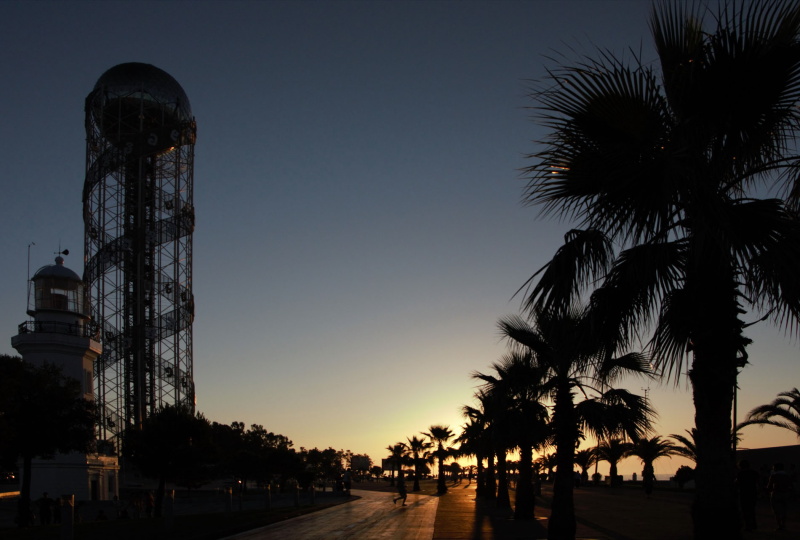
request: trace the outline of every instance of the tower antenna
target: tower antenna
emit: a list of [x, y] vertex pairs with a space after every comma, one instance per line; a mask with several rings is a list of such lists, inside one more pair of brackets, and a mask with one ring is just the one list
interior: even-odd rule
[[31, 246], [37, 245], [33, 242], [29, 242], [27, 246], [27, 276], [26, 305], [30, 311], [30, 307], [31, 309], [30, 300], [31, 277], [30, 272], [30, 258]]

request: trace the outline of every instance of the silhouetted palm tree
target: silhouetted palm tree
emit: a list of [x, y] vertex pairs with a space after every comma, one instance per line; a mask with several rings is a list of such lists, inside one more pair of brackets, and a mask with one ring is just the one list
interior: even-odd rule
[[[479, 390], [475, 395], [480, 407], [463, 406], [462, 410], [463, 414], [469, 421], [465, 428], [463, 436], [467, 437], [468, 447], [476, 455], [478, 471], [478, 483], [476, 489], [476, 495], [492, 499], [496, 497], [496, 484], [494, 472], [495, 467], [494, 450], [491, 433], [493, 429], [489, 416], [486, 412], [486, 403], [489, 398], [484, 391]], [[485, 469], [482, 464], [483, 459], [488, 460]]]
[[434, 446], [429, 442], [416, 436], [412, 436], [411, 438], [407, 438], [408, 441], [407, 446], [408, 450], [411, 454], [415, 472], [413, 486], [413, 491], [420, 491], [419, 479], [422, 467], [426, 462], [429, 456], [429, 450]]
[[474, 409], [465, 405], [462, 410], [469, 421], [462, 426], [461, 434], [456, 437], [455, 442], [459, 444], [458, 451], [459, 455], [467, 457], [474, 456], [476, 460], [476, 496], [483, 496], [484, 469], [483, 462], [487, 452], [486, 448], [488, 447], [485, 425], [478, 420], [470, 417], [467, 409]]
[[738, 429], [750, 425], [770, 425], [786, 429], [792, 432], [800, 439], [800, 391], [796, 388], [791, 390], [779, 393], [775, 399], [771, 403], [759, 406], [753, 409], [748, 413], [746, 421], [739, 424]]
[[655, 436], [651, 438], [642, 438], [635, 441], [630, 449], [627, 453], [627, 456], [634, 456], [640, 458], [643, 464], [642, 481], [646, 494], [649, 496], [654, 486], [654, 461], [659, 458], [672, 456], [678, 453], [676, 446], [659, 436]]
[[389, 456], [386, 457], [393, 462], [394, 466], [391, 477], [390, 483], [391, 487], [395, 485], [395, 470], [401, 473], [403, 460], [407, 454], [408, 449], [405, 443], [399, 442], [395, 444], [387, 446], [386, 448], [389, 452]]
[[[652, 347], [667, 375], [678, 377], [689, 361], [697, 432], [697, 486], [693, 512], [695, 538], [741, 538], [736, 518], [721, 521], [718, 516], [735, 516], [737, 511], [730, 440], [732, 400], [738, 372], [746, 360], [741, 301], [782, 325], [797, 328], [800, 317], [800, 288], [797, 283], [800, 237], [797, 137], [800, 130], [800, 76], [800, 5], [794, 0], [757, 0], [750, 2], [720, 2], [716, 14], [703, 2], [658, 1], [649, 21], [661, 67], [648, 59], [616, 57], [610, 52], [549, 70], [549, 84], [533, 91], [539, 116], [551, 131], [529, 170], [528, 202], [577, 221], [584, 230], [571, 232], [558, 262], [551, 263], [528, 299], [528, 305], [569, 306], [585, 285], [603, 282], [591, 302], [604, 305], [609, 325], [623, 324], [631, 330], [624, 341], [637, 340], [646, 329], [654, 328]], [[758, 198], [781, 189], [784, 198]]]
[[536, 461], [542, 470], [546, 470], [546, 475], [548, 480], [552, 480], [554, 476], [553, 472], [557, 465], [557, 457], [555, 453], [549, 453], [540, 456]]
[[595, 464], [596, 460], [594, 449], [589, 448], [581, 450], [575, 452], [575, 459], [574, 457], [575, 464], [581, 468], [581, 479], [584, 484], [588, 483], [589, 474], [588, 471], [591, 466]]
[[543, 378], [547, 371], [538, 366], [530, 352], [512, 351], [492, 366], [497, 376], [474, 372], [472, 376], [485, 382], [482, 390], [493, 399], [493, 416], [492, 420], [496, 430], [496, 450], [498, 457], [498, 475], [501, 480], [498, 487], [498, 506], [509, 505], [505, 460], [505, 452], [517, 447], [520, 453], [519, 474], [516, 491], [514, 519], [532, 519], [534, 515], [534, 497], [532, 471], [533, 461], [533, 448], [539, 446], [551, 435], [547, 423], [549, 415], [547, 408], [542, 404], [543, 392]]
[[447, 493], [446, 479], [446, 475], [444, 467], [444, 461], [450, 455], [448, 450], [445, 445], [449, 439], [453, 437], [453, 433], [448, 426], [440, 425], [432, 425], [427, 432], [423, 432], [437, 447], [433, 453], [438, 460], [437, 494], [442, 494]]
[[510, 412], [512, 398], [501, 389], [485, 389], [484, 411], [489, 421], [489, 431], [492, 455], [496, 461], [495, 473], [497, 486], [495, 500], [498, 508], [510, 508], [510, 498], [508, 480], [507, 457], [513, 446], [511, 431], [514, 427]]
[[632, 448], [632, 444], [621, 439], [616, 438], [601, 441], [596, 447], [595, 452], [599, 461], [607, 461], [610, 465], [610, 470], [609, 474], [613, 486], [617, 480], [618, 474], [617, 465], [627, 454]]
[[[553, 538], [574, 538], [576, 527], [573, 496], [574, 482], [574, 454], [582, 431], [588, 431], [598, 437], [607, 437], [625, 432], [633, 438], [641, 437], [649, 428], [649, 419], [652, 414], [644, 399], [627, 391], [607, 387], [626, 375], [650, 375], [649, 365], [644, 356], [635, 352], [615, 357], [606, 345], [605, 336], [597, 334], [591, 312], [575, 309], [559, 315], [535, 309], [530, 322], [516, 316], [504, 317], [499, 323], [501, 334], [507, 337], [513, 349], [529, 358], [530, 380], [535, 381], [535, 391], [539, 398], [553, 401], [553, 410], [551, 423], [557, 460], [551, 515], [548, 524], [548, 537]], [[574, 396], [581, 393], [586, 398], [577, 403]]]

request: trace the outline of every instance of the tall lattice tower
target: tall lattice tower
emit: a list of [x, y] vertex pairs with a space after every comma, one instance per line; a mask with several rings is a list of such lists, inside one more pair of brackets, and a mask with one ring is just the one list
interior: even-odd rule
[[102, 329], [103, 353], [95, 364], [96, 396], [101, 415], [100, 438], [111, 442], [119, 450], [119, 438], [127, 427], [135, 428], [160, 405], [181, 404], [194, 410], [195, 397], [193, 380], [192, 335], [194, 304], [192, 285], [192, 236], [195, 220], [193, 201], [193, 164], [196, 127], [187, 96], [177, 81], [165, 72], [149, 64], [127, 63], [112, 67], [101, 76], [84, 104], [87, 139], [86, 174], [83, 195], [85, 235], [85, 263], [84, 278], [91, 304], [92, 317]]

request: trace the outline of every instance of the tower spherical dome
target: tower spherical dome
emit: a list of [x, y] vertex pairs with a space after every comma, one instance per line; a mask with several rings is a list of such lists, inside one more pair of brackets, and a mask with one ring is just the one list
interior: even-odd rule
[[175, 106], [176, 114], [184, 121], [191, 120], [192, 116], [190, 102], [183, 88], [171, 75], [157, 67], [150, 64], [135, 62], [117, 64], [102, 74], [94, 86], [94, 91], [101, 90], [107, 94], [119, 96], [136, 94], [141, 97], [148, 95], [155, 101], [163, 105], [171, 104]]
[[131, 62], [114, 66], [101, 75], [87, 99], [87, 112], [93, 116], [103, 137], [112, 144], [128, 153], [140, 156], [167, 151], [172, 148], [193, 141], [193, 117], [189, 100], [180, 84], [168, 73], [150, 64]]

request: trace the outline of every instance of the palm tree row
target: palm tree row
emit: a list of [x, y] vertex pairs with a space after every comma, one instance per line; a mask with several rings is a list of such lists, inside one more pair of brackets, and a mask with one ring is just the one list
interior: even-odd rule
[[448, 456], [454, 455], [453, 450], [445, 445], [454, 435], [449, 426], [437, 425], [432, 425], [427, 432], [420, 433], [429, 439], [428, 440], [414, 436], [407, 438], [407, 442], [399, 442], [386, 448], [389, 452], [389, 459], [394, 463], [390, 485], [394, 485], [394, 470], [401, 471], [404, 464], [413, 466], [414, 474], [412, 491], [421, 491], [419, 481], [426, 464], [431, 464], [438, 459], [438, 471], [437, 492], [442, 494], [447, 492], [444, 463]]
[[738, 372], [747, 365], [745, 305], [755, 314], [797, 332], [800, 321], [800, 288], [795, 280], [800, 262], [800, 159], [796, 153], [800, 124], [800, 5], [794, 0], [723, 1], [714, 14], [704, 2], [657, 1], [649, 24], [660, 63], [616, 56], [603, 49], [597, 58], [581, 58], [572, 65], [554, 66], [532, 94], [539, 119], [550, 131], [528, 170], [527, 202], [578, 223], [551, 261], [530, 279], [524, 303], [527, 315], [570, 313], [577, 301], [588, 298], [597, 332], [606, 336], [608, 350], [624, 350], [642, 340], [659, 374], [676, 380], [687, 368], [695, 405], [696, 493], [692, 511], [695, 538], [742, 538], [737, 519], [717, 519], [737, 514], [731, 446], [731, 411]]
[[[646, 434], [654, 414], [642, 397], [612, 386], [620, 377], [632, 374], [646, 376], [651, 375], [647, 358], [637, 353], [614, 355], [596, 333], [591, 311], [587, 309], [558, 316], [541, 310], [530, 322], [514, 315], [501, 319], [497, 325], [509, 344], [509, 352], [492, 366], [493, 374], [473, 373], [474, 377], [483, 382], [476, 395], [480, 408], [464, 407], [465, 414], [473, 422], [465, 427], [465, 434], [469, 430], [470, 449], [483, 448], [483, 455], [476, 453], [480, 466], [482, 457], [496, 459], [498, 479], [496, 497], [498, 506], [510, 506], [504, 464], [508, 452], [518, 449], [520, 457], [516, 499], [514, 514], [516, 519], [531, 519], [534, 513], [533, 452], [547, 446], [555, 446], [555, 477], [552, 510], [548, 525], [550, 537], [574, 537], [576, 527], [573, 500], [575, 449], [586, 432], [600, 440], [622, 435], [638, 440]], [[486, 486], [479, 475], [479, 495], [494, 496], [494, 485]], [[481, 419], [481, 431], [475, 428], [477, 418]], [[583, 398], [576, 402], [576, 392]]]
[[[514, 448], [526, 462], [528, 447], [548, 442], [556, 447], [556, 475], [549, 538], [575, 538], [571, 480], [576, 444], [583, 432], [607, 441], [626, 435], [633, 441], [644, 441], [652, 412], [641, 397], [612, 387], [628, 373], [677, 380], [687, 371], [695, 407], [695, 424], [681, 448], [696, 461], [696, 491], [692, 510], [694, 538], [742, 538], [737, 519], [718, 520], [718, 516], [736, 516], [731, 412], [738, 373], [747, 365], [746, 306], [756, 319], [767, 319], [791, 331], [800, 330], [800, 291], [796, 278], [800, 262], [800, 158], [797, 154], [800, 118], [800, 7], [795, 0], [721, 1], [715, 13], [704, 2], [656, 1], [649, 21], [659, 63], [601, 51], [598, 58], [579, 58], [574, 65], [554, 66], [532, 92], [537, 118], [550, 130], [527, 173], [526, 203], [577, 223], [553, 258], [524, 285], [524, 316], [501, 319], [500, 328], [510, 345], [509, 355], [493, 366], [493, 374], [474, 374], [483, 384], [477, 397], [479, 406], [465, 409], [468, 421], [462, 446], [487, 461], [487, 474]], [[746, 424], [797, 426], [795, 393], [752, 412]], [[498, 503], [506, 504], [502, 492], [505, 467], [498, 466]], [[494, 479], [486, 475], [485, 495], [494, 495]], [[673, 452], [658, 439], [650, 450]], [[529, 504], [524, 493], [517, 506]]]
[[[612, 479], [617, 477], [616, 464], [625, 457], [637, 456], [644, 462], [645, 480], [652, 478], [654, 459], [672, 454], [675, 446], [658, 437], [646, 438], [655, 414], [642, 397], [612, 385], [627, 375], [652, 376], [647, 358], [639, 353], [613, 355], [608, 347], [601, 346], [590, 310], [559, 317], [543, 313], [531, 323], [515, 315], [501, 319], [497, 326], [509, 342], [509, 352], [491, 366], [493, 374], [474, 372], [472, 376], [482, 382], [474, 396], [477, 405], [463, 407], [462, 411], [468, 421], [455, 441], [460, 444], [457, 451], [444, 445], [454, 435], [448, 426], [434, 425], [423, 433], [431, 442], [424, 442], [415, 437], [388, 447], [398, 469], [403, 464], [438, 461], [439, 473], [436, 491], [446, 493], [444, 458], [451, 456], [474, 456], [477, 461], [477, 496], [495, 499], [498, 506], [510, 508], [507, 455], [515, 450], [519, 452], [518, 475], [514, 513], [516, 519], [534, 518], [534, 452], [549, 447], [556, 447], [546, 468], [555, 469], [554, 496], [548, 528], [550, 538], [573, 538], [576, 526], [573, 501], [574, 467], [580, 465], [585, 475], [589, 466], [598, 460], [610, 461]], [[601, 441], [596, 450], [575, 452], [585, 433]], [[415, 465], [415, 481], [419, 476], [419, 468]], [[622, 442], [621, 436], [635, 443]]]
[[[646, 439], [654, 413], [642, 397], [613, 386], [620, 378], [631, 375], [652, 376], [648, 359], [640, 353], [616, 354], [597, 333], [592, 311], [588, 309], [558, 316], [543, 311], [531, 322], [516, 316], [502, 318], [497, 325], [509, 344], [509, 352], [492, 365], [492, 374], [474, 372], [472, 376], [482, 382], [475, 395], [476, 406], [463, 406], [463, 412], [468, 421], [456, 442], [460, 443], [457, 455], [476, 456], [478, 472], [477, 495], [495, 499], [498, 506], [510, 508], [507, 455], [514, 450], [520, 453], [514, 515], [517, 520], [534, 518], [533, 454], [547, 447], [556, 447], [551, 468], [555, 468], [554, 496], [548, 528], [551, 538], [574, 537], [576, 526], [573, 499], [575, 456], [580, 439], [587, 433], [603, 442], [591, 456], [610, 461], [612, 478], [616, 477], [616, 463], [628, 455], [639, 455], [647, 470], [652, 470], [652, 461], [672, 448], [664, 442], [664, 453], [651, 455], [639, 449], [643, 443], [661, 439]], [[439, 461], [438, 493], [446, 493], [444, 459], [455, 453], [444, 445], [454, 435], [448, 427], [436, 425], [423, 434], [437, 447], [421, 456], [430, 463], [435, 457]], [[401, 443], [388, 447], [399, 468], [412, 447], [412, 438], [408, 444]], [[640, 443], [632, 446], [619, 440], [620, 435]], [[418, 464], [420, 452], [411, 452]], [[584, 472], [589, 464], [582, 455]]]
[[[576, 451], [574, 462], [581, 470], [581, 483], [587, 483], [589, 478], [588, 470], [591, 466], [606, 460], [610, 466], [609, 475], [613, 483], [620, 482], [622, 477], [618, 474], [617, 469], [619, 462], [628, 457], [637, 457], [641, 460], [643, 468], [643, 475], [642, 482], [648, 495], [652, 492], [654, 477], [654, 462], [659, 458], [677, 455], [683, 455], [679, 446], [659, 436], [643, 437], [633, 442], [618, 438], [613, 438], [599, 441], [596, 447]], [[550, 469], [557, 466], [555, 453], [541, 457], [539, 461], [543, 468]]]

